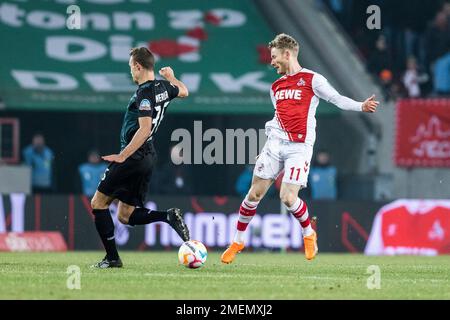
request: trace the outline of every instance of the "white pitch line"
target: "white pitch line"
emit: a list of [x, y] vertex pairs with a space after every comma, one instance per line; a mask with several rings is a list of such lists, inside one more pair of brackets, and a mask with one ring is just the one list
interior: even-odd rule
[[[316, 280], [321, 281], [325, 280], [332, 281], [365, 281], [365, 276], [360, 275], [360, 279], [344, 277], [316, 276], [304, 276], [296, 274], [288, 275], [260, 275], [246, 274], [238, 273], [240, 274], [220, 273], [205, 273], [201, 271], [199, 272], [192, 270], [192, 273], [155, 273], [147, 272], [143, 274], [117, 273], [112, 273], [108, 272], [100, 273], [93, 269], [92, 272], [83, 272], [83, 277], [88, 277], [96, 275], [104, 275], [110, 277], [142, 277], [142, 275], [149, 277], [195, 278], [239, 278], [262, 279], [276, 279], [283, 278], [303, 280]], [[391, 283], [395, 282], [406, 283], [411, 283], [424, 282], [440, 284], [445, 283], [450, 283], [450, 279], [408, 279], [382, 278], [383, 283]], [[32, 274], [45, 275], [51, 274], [64, 276], [67, 272], [43, 271], [13, 271], [1, 270], [0, 273], [1, 277], [0, 278], [8, 275], [28, 275]]]
[[[199, 277], [204, 278], [250, 278], [254, 279], [267, 278], [292, 278], [304, 280], [323, 280], [346, 281], [365, 281], [365, 278], [357, 279], [351, 278], [331, 277], [311, 276], [283, 275], [285, 276], [276, 275], [278, 276], [266, 275], [246, 275], [240, 274], [236, 275], [232, 274], [206, 274], [202, 273], [194, 274], [176, 274], [154, 273], [144, 273], [144, 276], [157, 277], [174, 277], [195, 278]], [[420, 282], [439, 283], [443, 283], [450, 282], [450, 280], [444, 279], [387, 279], [383, 281], [387, 283], [392, 282], [404, 282], [411, 283]]]

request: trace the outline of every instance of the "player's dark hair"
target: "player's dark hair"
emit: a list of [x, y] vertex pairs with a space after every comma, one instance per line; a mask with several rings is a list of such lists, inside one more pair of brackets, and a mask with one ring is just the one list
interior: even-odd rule
[[137, 48], [132, 48], [130, 51], [130, 55], [133, 59], [134, 61], [138, 63], [144, 68], [149, 70], [153, 70], [155, 61], [154, 55], [150, 52], [150, 50], [144, 47], [138, 47], [140, 48], [135, 47]]

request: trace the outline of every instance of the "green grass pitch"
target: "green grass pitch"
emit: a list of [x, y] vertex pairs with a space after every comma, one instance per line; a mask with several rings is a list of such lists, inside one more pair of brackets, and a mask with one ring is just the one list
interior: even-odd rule
[[[101, 252], [35, 253], [0, 253], [0, 299], [166, 299], [175, 300], [208, 299], [364, 299], [450, 299], [450, 256], [427, 257], [407, 256], [385, 257], [369, 257], [357, 254], [319, 254], [315, 260], [307, 262], [301, 253], [240, 253], [233, 264], [224, 265], [219, 262], [220, 252], [211, 252], [204, 267], [192, 271], [177, 264], [177, 252], [148, 252], [121, 252], [124, 268], [103, 270], [90, 269], [89, 265], [103, 256]], [[81, 289], [69, 290], [67, 286], [67, 268], [71, 265], [78, 265], [81, 271]], [[368, 279], [372, 274], [367, 271], [370, 265], [378, 266], [380, 270], [380, 289], [368, 289], [367, 284]]]

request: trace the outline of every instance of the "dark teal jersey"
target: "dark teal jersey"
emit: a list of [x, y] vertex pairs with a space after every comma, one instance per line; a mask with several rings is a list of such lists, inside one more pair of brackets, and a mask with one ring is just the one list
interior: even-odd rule
[[129, 144], [139, 127], [139, 117], [152, 117], [152, 127], [150, 136], [148, 140], [152, 140], [163, 118], [170, 101], [174, 98], [178, 96], [179, 88], [173, 85], [168, 81], [164, 80], [152, 80], [141, 84], [129, 101], [123, 121], [120, 137], [122, 150]]

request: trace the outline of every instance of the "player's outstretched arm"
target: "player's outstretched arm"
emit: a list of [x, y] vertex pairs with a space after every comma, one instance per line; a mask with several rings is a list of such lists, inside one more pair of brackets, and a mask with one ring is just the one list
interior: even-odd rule
[[179, 88], [179, 92], [178, 97], [183, 98], [188, 96], [189, 94], [188, 90], [185, 84], [179, 80], [175, 77], [174, 72], [171, 67], [164, 67], [159, 70], [159, 74], [163, 77], [168, 81]]
[[365, 102], [356, 101], [352, 99], [345, 96], [340, 95], [335, 88], [331, 86], [327, 80], [321, 74], [316, 74], [313, 79], [313, 88], [314, 92], [319, 98], [332, 103], [341, 109], [345, 110], [358, 111], [368, 112], [372, 113], [376, 111], [377, 106], [379, 105], [379, 101], [375, 101], [375, 95], [373, 95], [364, 101]]

